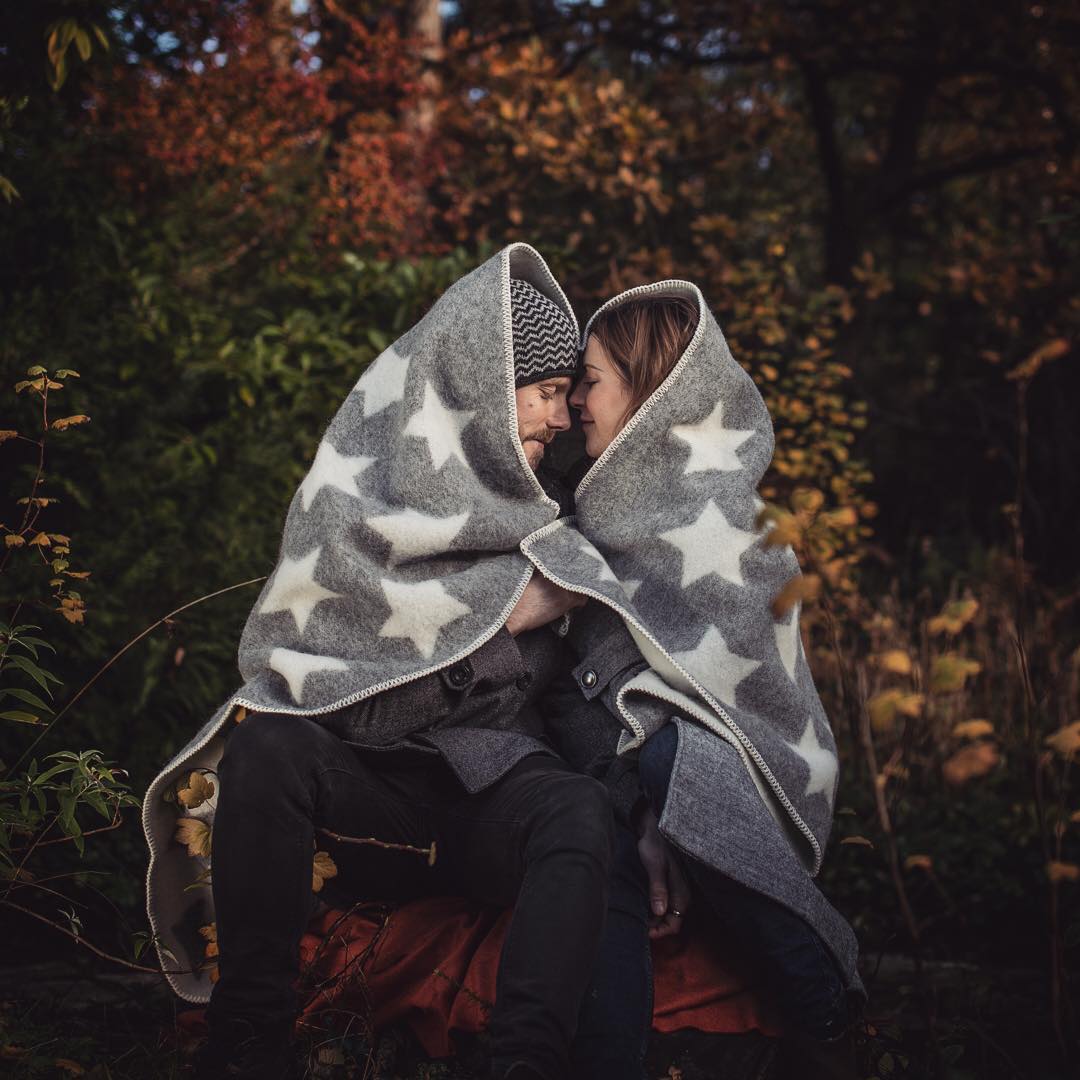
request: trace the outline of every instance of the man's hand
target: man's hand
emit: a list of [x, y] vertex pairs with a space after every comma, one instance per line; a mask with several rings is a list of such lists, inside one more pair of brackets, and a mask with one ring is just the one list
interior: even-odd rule
[[657, 818], [651, 807], [646, 807], [637, 818], [639, 857], [648, 876], [650, 908], [653, 916], [648, 935], [654, 940], [679, 933], [691, 901], [691, 894], [688, 882], [676, 857], [659, 831]]
[[585, 605], [588, 598], [568, 591], [552, 583], [538, 573], [534, 573], [506, 622], [506, 627], [512, 636], [517, 636], [521, 632], [545, 625], [563, 616], [568, 610]]

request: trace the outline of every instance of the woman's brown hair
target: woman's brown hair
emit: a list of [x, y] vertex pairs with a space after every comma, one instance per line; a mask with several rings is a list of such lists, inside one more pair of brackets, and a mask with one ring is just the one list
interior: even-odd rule
[[622, 420], [623, 426], [668, 376], [690, 343], [697, 327], [698, 315], [696, 305], [686, 298], [667, 296], [627, 301], [599, 315], [588, 331], [603, 347], [618, 372], [630, 389], [630, 400]]

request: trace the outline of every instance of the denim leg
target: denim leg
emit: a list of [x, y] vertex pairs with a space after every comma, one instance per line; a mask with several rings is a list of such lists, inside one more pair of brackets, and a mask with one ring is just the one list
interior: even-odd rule
[[[850, 1023], [848, 994], [838, 966], [808, 922], [779, 903], [735, 881], [695, 859], [684, 859], [690, 878], [720, 922], [721, 929], [750, 950], [759, 962], [763, 979], [791, 1029], [815, 1039], [825, 1040], [840, 1034]], [[678, 746], [678, 729], [669, 723], [646, 742], [639, 756], [641, 787], [659, 817], [665, 804]]]
[[650, 1036], [653, 1007], [652, 963], [649, 936], [648, 881], [637, 852], [637, 839], [632, 829], [621, 825], [616, 832], [615, 858], [606, 921], [593, 979], [584, 999], [571, 1054], [571, 1076], [576, 1080], [640, 1080], [644, 1075], [644, 1057]]
[[815, 932], [805, 920], [777, 902], [696, 861], [689, 861], [690, 876], [721, 922], [722, 928], [753, 951], [765, 986], [779, 1006], [789, 1030], [816, 1040], [826, 1041], [843, 1033], [852, 1019], [846, 987], [837, 965]]
[[604, 924], [613, 855], [613, 816], [606, 789], [596, 780], [574, 772], [560, 760], [538, 756], [525, 759], [500, 782], [484, 813], [520, 818], [524, 875], [500, 959], [495, 1006], [489, 1024], [493, 1073], [502, 1077], [514, 1063], [525, 1063], [549, 1080], [561, 1080], [567, 1073], [571, 1044], [581, 1007], [595, 964]]
[[219, 766], [220, 792], [213, 826], [212, 881], [219, 949], [219, 979], [213, 989], [207, 1015], [211, 1026], [227, 1017], [246, 1017], [265, 1025], [294, 1021], [299, 1005], [294, 984], [299, 973], [299, 943], [313, 909], [312, 862], [316, 824], [347, 834], [375, 835], [405, 843], [425, 843], [421, 814], [379, 781], [338, 738], [305, 717], [252, 713], [230, 734]]

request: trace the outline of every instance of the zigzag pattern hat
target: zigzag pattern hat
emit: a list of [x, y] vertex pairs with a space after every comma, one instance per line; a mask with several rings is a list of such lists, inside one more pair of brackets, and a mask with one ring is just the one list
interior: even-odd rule
[[579, 369], [577, 332], [571, 320], [561, 308], [530, 284], [513, 277], [510, 281], [515, 384], [518, 388], [547, 379], [563, 376], [577, 376]]

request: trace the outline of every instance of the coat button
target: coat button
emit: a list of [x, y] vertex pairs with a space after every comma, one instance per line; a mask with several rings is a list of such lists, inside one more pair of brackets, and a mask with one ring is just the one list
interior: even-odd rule
[[472, 674], [471, 666], [464, 662], [452, 666], [448, 671], [447, 676], [452, 686], [457, 687], [464, 687], [469, 681]]
[[580, 679], [582, 686], [589, 690], [596, 685], [597, 679], [597, 673], [591, 669], [587, 669], [581, 674]]
[[526, 691], [532, 681], [532, 675], [527, 672], [521, 675], [516, 679], [515, 684], [519, 691]]

